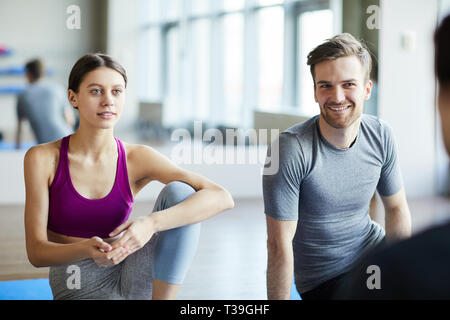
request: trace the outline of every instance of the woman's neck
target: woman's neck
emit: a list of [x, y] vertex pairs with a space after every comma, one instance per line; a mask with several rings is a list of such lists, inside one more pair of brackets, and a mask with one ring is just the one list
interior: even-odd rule
[[85, 156], [93, 159], [94, 161], [100, 159], [102, 155], [107, 154], [111, 152], [115, 152], [116, 148], [117, 148], [113, 133], [113, 129], [104, 129], [88, 130], [84, 130], [80, 127], [71, 137], [70, 142], [70, 146], [71, 150], [75, 153], [81, 154]]

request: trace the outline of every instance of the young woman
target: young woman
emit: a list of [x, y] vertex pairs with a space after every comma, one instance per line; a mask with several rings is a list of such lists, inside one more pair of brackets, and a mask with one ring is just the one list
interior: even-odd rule
[[[200, 228], [199, 222], [234, 206], [233, 199], [225, 189], [200, 175], [182, 169], [148, 146], [128, 144], [115, 138], [112, 130], [122, 114], [125, 101], [127, 78], [124, 68], [108, 56], [100, 54], [88, 54], [78, 60], [70, 73], [68, 95], [70, 103], [79, 111], [79, 127], [75, 133], [60, 140], [32, 147], [25, 155], [24, 166], [26, 193], [25, 216], [26, 246], [29, 260], [36, 267], [50, 266], [49, 279], [54, 299], [174, 299], [196, 251]], [[166, 184], [159, 195], [152, 213], [128, 221], [135, 195], [153, 179]], [[80, 279], [79, 286], [67, 286], [73, 269], [77, 271]]]

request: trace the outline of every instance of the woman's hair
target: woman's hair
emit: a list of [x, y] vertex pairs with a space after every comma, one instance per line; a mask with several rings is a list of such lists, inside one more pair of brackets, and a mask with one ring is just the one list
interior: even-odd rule
[[434, 35], [435, 49], [435, 72], [439, 82], [441, 86], [450, 86], [450, 15], [448, 15], [441, 23], [436, 30]]
[[369, 81], [370, 74], [372, 67], [372, 59], [369, 51], [366, 46], [357, 40], [349, 33], [344, 33], [327, 40], [315, 48], [308, 54], [307, 63], [310, 67], [313, 80], [315, 80], [315, 75], [314, 68], [316, 64], [328, 60], [334, 60], [341, 57], [355, 56], [359, 59], [366, 71], [365, 77], [365, 81]]
[[120, 73], [123, 77], [126, 88], [127, 82], [127, 78], [125, 69], [117, 62], [107, 55], [99, 53], [90, 53], [85, 55], [78, 60], [73, 67], [69, 76], [68, 89], [70, 89], [77, 93], [78, 93], [80, 85], [87, 73], [88, 73], [100, 67], [107, 67], [112, 69]]

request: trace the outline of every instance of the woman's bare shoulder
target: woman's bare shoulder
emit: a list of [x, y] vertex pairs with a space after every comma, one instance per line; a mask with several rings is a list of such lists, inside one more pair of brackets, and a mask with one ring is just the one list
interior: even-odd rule
[[143, 158], [150, 156], [157, 152], [151, 147], [146, 145], [138, 144], [134, 144], [123, 142], [122, 142], [124, 146], [127, 157], [127, 160], [132, 161], [138, 161]]
[[25, 157], [30, 157], [34, 159], [32, 160], [39, 160], [43, 158], [46, 160], [50, 157], [57, 155], [59, 155], [59, 152], [61, 144], [61, 140], [57, 140], [57, 141], [50, 142], [36, 145], [27, 150]]
[[46, 169], [51, 170], [55, 169], [55, 165], [57, 166], [59, 158], [60, 147], [61, 145], [61, 140], [57, 140], [52, 142], [36, 145], [30, 148], [26, 153], [24, 159], [24, 164], [27, 165], [27, 164], [33, 167], [38, 167], [41, 172]]
[[127, 167], [133, 181], [138, 181], [144, 178], [147, 178], [153, 174], [155, 170], [159, 170], [168, 160], [157, 151], [151, 147], [147, 145], [139, 144], [123, 144], [126, 151], [126, 155]]

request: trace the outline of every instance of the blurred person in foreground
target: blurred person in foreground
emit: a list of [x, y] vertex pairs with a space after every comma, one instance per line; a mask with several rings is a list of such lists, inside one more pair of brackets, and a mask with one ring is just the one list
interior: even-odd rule
[[[450, 299], [450, 223], [448, 222], [439, 226], [431, 228], [411, 238], [374, 251], [364, 259], [358, 268], [354, 270], [350, 279], [336, 296], [336, 299]], [[434, 38], [435, 44], [435, 70], [439, 85], [438, 104], [442, 127], [443, 138], [446, 150], [450, 155], [450, 20], [450, 14], [442, 22], [435, 32]]]

